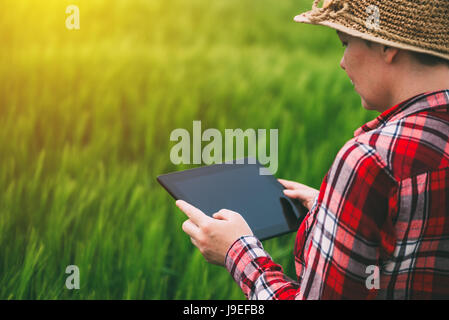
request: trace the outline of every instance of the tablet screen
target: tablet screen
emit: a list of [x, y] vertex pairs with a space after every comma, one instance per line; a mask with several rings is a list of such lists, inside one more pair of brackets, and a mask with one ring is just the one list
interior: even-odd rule
[[296, 226], [292, 226], [290, 221], [286, 215], [295, 215], [282, 191], [284, 187], [271, 175], [259, 175], [260, 164], [223, 164], [199, 168], [166, 175], [171, 177], [165, 180], [166, 187], [170, 188], [176, 199], [182, 199], [197, 207], [209, 216], [223, 208], [235, 211], [241, 214], [245, 219], [255, 235], [262, 240], [294, 230]]

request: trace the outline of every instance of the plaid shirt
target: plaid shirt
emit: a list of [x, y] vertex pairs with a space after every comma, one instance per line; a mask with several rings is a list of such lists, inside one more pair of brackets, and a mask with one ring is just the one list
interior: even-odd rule
[[387, 110], [355, 131], [354, 137], [343, 146], [325, 177], [313, 205], [298, 230], [294, 250], [297, 281], [284, 276], [282, 267], [274, 263], [258, 239], [252, 236], [240, 237], [228, 250], [225, 265], [248, 299], [416, 299], [449, 298], [449, 90], [423, 94], [414, 97]]

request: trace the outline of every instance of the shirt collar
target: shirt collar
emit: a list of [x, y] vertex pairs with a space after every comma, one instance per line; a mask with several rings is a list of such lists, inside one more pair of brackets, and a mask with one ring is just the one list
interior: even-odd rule
[[447, 108], [449, 104], [449, 90], [443, 90], [439, 91], [423, 93], [406, 100], [390, 108], [383, 112], [376, 118], [368, 122], [354, 131], [354, 137], [364, 133], [383, 126], [388, 122], [394, 121], [412, 114], [415, 113], [431, 109], [443, 107]]

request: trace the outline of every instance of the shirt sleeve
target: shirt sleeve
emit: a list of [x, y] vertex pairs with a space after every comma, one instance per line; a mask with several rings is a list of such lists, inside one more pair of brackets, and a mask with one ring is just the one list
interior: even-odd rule
[[396, 200], [397, 183], [382, 160], [372, 147], [351, 140], [340, 151], [322, 183], [318, 197], [298, 230], [295, 249], [297, 280], [293, 280], [284, 275], [282, 267], [273, 261], [258, 239], [253, 236], [241, 237], [230, 247], [226, 256], [225, 265], [248, 299], [368, 299], [376, 297], [379, 289], [367, 285], [371, 270], [382, 267], [382, 260], [390, 256], [394, 250], [394, 230], [392, 221], [397, 205]]

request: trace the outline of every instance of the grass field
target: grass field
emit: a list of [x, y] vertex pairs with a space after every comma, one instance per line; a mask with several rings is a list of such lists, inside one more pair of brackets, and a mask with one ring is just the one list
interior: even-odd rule
[[[0, 299], [244, 299], [243, 294], [224, 268], [207, 264], [180, 228], [185, 217], [176, 207], [173, 200], [155, 181], [158, 174], [194, 167], [176, 166], [169, 162], [170, 149], [175, 143], [169, 140], [170, 132], [176, 128], [192, 129], [192, 120], [201, 120], [204, 128], [279, 129], [279, 168], [275, 176], [302, 182], [318, 189], [336, 153], [360, 125], [377, 115], [364, 109], [339, 63], [343, 50], [334, 31], [319, 27], [295, 24], [291, 18], [311, 6], [312, 0], [188, 0], [102, 0], [64, 1], [2, 0], [0, 7]], [[264, 246], [290, 277], [295, 277], [293, 258], [294, 233], [264, 242]], [[80, 30], [67, 30], [65, 9], [71, 3], [80, 8]], [[73, 264], [80, 268], [80, 290], [67, 290], [65, 268]]]

